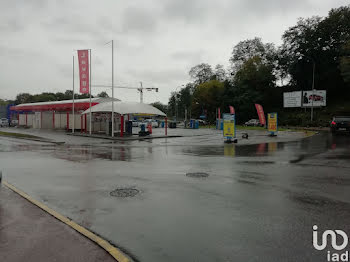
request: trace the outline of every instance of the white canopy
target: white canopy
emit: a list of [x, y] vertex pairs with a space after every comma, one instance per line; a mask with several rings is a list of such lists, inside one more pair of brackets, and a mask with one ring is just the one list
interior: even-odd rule
[[[141, 114], [159, 116], [165, 116], [167, 115], [158, 109], [148, 104], [141, 103], [135, 102], [127, 102], [115, 101], [114, 104], [114, 111], [115, 113], [123, 115], [128, 114]], [[112, 111], [112, 102], [104, 102], [91, 107], [91, 111], [93, 113], [113, 112]], [[88, 109], [81, 114], [88, 114], [90, 111], [90, 109]]]

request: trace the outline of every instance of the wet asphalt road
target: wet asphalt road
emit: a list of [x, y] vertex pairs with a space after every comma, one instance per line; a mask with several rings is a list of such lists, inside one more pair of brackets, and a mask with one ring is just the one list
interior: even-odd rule
[[[341, 229], [350, 234], [350, 135], [332, 136], [326, 132], [295, 142], [271, 143], [252, 145], [212, 144], [210, 137], [175, 138], [121, 143], [102, 142], [76, 145], [53, 145], [0, 137], [0, 166], [7, 181], [77, 222], [108, 239], [139, 261], [211, 261], [326, 261], [326, 251], [315, 251], [312, 245], [312, 226], [316, 224], [320, 230], [331, 229]], [[109, 193], [118, 188], [133, 188], [140, 191], [136, 196], [127, 198], [114, 197]], [[204, 172], [210, 176], [203, 178], [185, 176], [191, 172]]]

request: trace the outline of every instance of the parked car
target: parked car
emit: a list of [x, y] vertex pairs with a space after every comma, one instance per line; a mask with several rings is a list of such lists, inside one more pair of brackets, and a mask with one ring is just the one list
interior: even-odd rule
[[200, 119], [197, 120], [199, 124], [199, 125], [203, 126], [201, 125], [207, 125], [207, 121]]
[[350, 132], [350, 116], [334, 116], [331, 122], [331, 129], [332, 133], [336, 133], [338, 131], [346, 131]]
[[157, 128], [159, 126], [158, 121], [157, 121], [153, 119], [145, 119], [144, 121], [139, 123], [139, 127], [140, 126], [143, 124], [147, 127], [147, 126], [150, 122], [152, 124], [152, 128]]
[[13, 121], [12, 119], [10, 125], [13, 127], [18, 125], [18, 120], [17, 119], [13, 119]]
[[1, 118], [0, 121], [0, 127], [8, 127], [9, 125], [8, 119], [6, 118]]
[[245, 123], [244, 125], [247, 126], [263, 126], [259, 123], [261, 122], [257, 119], [252, 119], [246, 122]]
[[140, 122], [136, 120], [132, 120], [132, 126], [134, 127], [138, 127]]

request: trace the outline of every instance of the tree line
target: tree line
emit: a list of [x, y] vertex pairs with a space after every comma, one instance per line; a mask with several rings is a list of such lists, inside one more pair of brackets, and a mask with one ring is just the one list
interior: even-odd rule
[[[54, 93], [50, 92], [45, 92], [38, 94], [34, 94], [34, 95], [27, 93], [21, 93], [17, 95], [15, 100], [13, 101], [8, 101], [17, 105], [19, 104], [28, 103], [44, 102], [53, 101], [72, 100], [73, 98], [73, 91], [71, 90], [67, 90], [63, 93], [64, 92], [58, 92]], [[85, 94], [75, 93], [74, 96], [75, 99], [80, 99], [89, 98], [89, 94]], [[97, 95], [97, 97], [108, 97], [108, 94], [104, 91]], [[92, 98], [95, 96], [91, 96]]]
[[229, 105], [235, 106], [238, 122], [242, 122], [252, 118], [256, 118], [254, 103], [258, 103], [264, 106], [265, 111], [277, 111], [285, 114], [285, 122], [289, 113], [283, 109], [283, 92], [299, 90], [311, 90], [314, 72], [315, 89], [327, 90], [327, 105], [336, 105], [349, 100], [350, 94], [350, 5], [330, 10], [327, 17], [316, 16], [309, 18], [300, 18], [296, 24], [285, 31], [282, 36], [282, 43], [279, 47], [271, 43], [265, 43], [258, 37], [242, 41], [234, 46], [229, 61], [230, 66], [227, 70], [220, 64], [213, 67], [205, 62], [192, 67], [189, 72], [191, 81], [178, 91], [172, 93], [167, 106], [156, 103], [156, 106], [166, 110], [169, 116], [184, 118], [187, 111], [187, 117], [197, 118], [201, 115], [206, 114], [209, 121], [214, 121], [216, 109], [220, 107], [223, 112], [228, 112]]

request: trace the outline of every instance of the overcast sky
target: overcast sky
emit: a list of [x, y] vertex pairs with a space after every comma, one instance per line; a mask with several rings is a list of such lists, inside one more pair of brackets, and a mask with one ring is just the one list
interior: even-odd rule
[[[72, 89], [72, 59], [76, 49], [92, 48], [92, 84], [111, 85], [111, 44], [104, 44], [114, 38], [115, 44], [115, 81], [117, 85], [138, 86], [141, 80], [145, 87], [159, 87], [159, 93], [145, 91], [144, 102], [160, 101], [166, 104], [172, 90], [189, 81], [188, 72], [191, 67], [203, 62], [208, 63], [214, 66], [219, 63], [227, 67], [232, 48], [239, 41], [260, 36], [264, 42], [272, 42], [279, 46], [281, 42], [281, 35], [289, 27], [295, 25], [299, 17], [309, 17], [315, 15], [326, 16], [330, 9], [349, 4], [349, 0], [214, 0], [135, 0], [131, 1], [111, 0], [87, 1], [9, 0], [0, 0], [0, 98], [13, 99], [19, 93], [63, 92], [68, 89]], [[136, 90], [116, 89], [115, 96], [125, 101], [139, 101], [139, 94]], [[102, 91], [111, 91], [101, 88], [93, 88], [92, 92], [93, 96]], [[78, 78], [76, 77], [76, 88], [78, 88]]]

